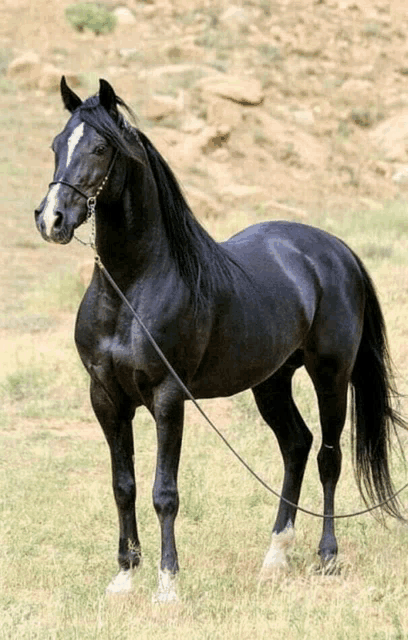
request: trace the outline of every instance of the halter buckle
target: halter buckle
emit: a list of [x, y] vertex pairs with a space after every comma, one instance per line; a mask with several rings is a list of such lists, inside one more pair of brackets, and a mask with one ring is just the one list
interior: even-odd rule
[[94, 213], [95, 215], [96, 207], [96, 196], [90, 196], [87, 200], [87, 206], [88, 210], [87, 219], [89, 219]]

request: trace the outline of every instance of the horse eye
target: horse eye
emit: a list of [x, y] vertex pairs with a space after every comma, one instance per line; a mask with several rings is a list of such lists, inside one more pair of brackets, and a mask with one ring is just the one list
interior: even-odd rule
[[101, 144], [95, 148], [93, 153], [96, 155], [103, 155], [107, 149], [107, 145]]

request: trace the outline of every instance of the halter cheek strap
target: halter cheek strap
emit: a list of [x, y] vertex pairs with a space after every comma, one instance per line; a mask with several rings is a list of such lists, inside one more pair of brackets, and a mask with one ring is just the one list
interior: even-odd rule
[[100, 184], [96, 190], [95, 195], [89, 196], [82, 191], [76, 186], [67, 181], [63, 180], [59, 180], [51, 182], [48, 187], [50, 187], [57, 184], [61, 184], [69, 187], [75, 191], [84, 198], [86, 199], [87, 203], [87, 214], [86, 221], [95, 213], [96, 207], [97, 197], [99, 196], [107, 182], [111, 173], [116, 160], [118, 154], [118, 150], [116, 150], [112, 157], [108, 170], [105, 176]]

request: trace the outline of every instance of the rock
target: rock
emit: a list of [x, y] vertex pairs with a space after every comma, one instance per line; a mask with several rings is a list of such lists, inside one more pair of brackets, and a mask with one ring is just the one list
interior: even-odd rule
[[375, 116], [369, 109], [357, 108], [353, 108], [350, 114], [350, 119], [356, 124], [361, 127], [366, 128], [371, 127], [375, 120]]
[[76, 87], [80, 85], [80, 79], [76, 74], [65, 71], [51, 64], [44, 64], [41, 68], [41, 72], [37, 82], [37, 86], [38, 88], [46, 91], [55, 92], [59, 91], [60, 86], [61, 76], [65, 74], [68, 84], [72, 87]]
[[18, 81], [28, 87], [33, 86], [38, 78], [41, 68], [41, 61], [39, 55], [33, 52], [26, 52], [12, 61], [9, 66], [7, 72], [8, 77]]
[[408, 165], [404, 165], [406, 166], [401, 166], [392, 176], [392, 181], [398, 184], [404, 184], [404, 185], [408, 184]]
[[203, 129], [196, 137], [196, 142], [203, 153], [209, 153], [220, 147], [227, 141], [230, 134], [230, 129], [227, 124], [219, 127], [213, 126], [208, 126]]
[[209, 74], [209, 68], [203, 65], [189, 64], [169, 64], [147, 69], [144, 69], [138, 73], [138, 78], [142, 80], [146, 79], [157, 78], [167, 75], [181, 75], [187, 73], [200, 73]]
[[212, 160], [213, 160], [219, 163], [227, 163], [230, 157], [230, 154], [227, 148], [223, 147], [225, 148], [218, 148], [214, 150], [211, 156]]
[[390, 165], [385, 162], [379, 160], [375, 162], [374, 167], [374, 171], [379, 175], [388, 178], [390, 173]]
[[196, 134], [203, 130], [206, 125], [206, 121], [190, 113], [186, 117], [182, 123], [180, 129], [185, 133]]
[[145, 117], [151, 120], [159, 121], [173, 114], [182, 112], [184, 105], [184, 99], [183, 92], [180, 92], [177, 100], [169, 96], [161, 95], [154, 95], [149, 98], [145, 104]]
[[232, 183], [226, 186], [225, 186], [221, 193], [224, 195], [231, 196], [238, 199], [247, 197], [262, 193], [262, 188], [255, 186], [243, 185], [235, 183]]
[[225, 10], [221, 15], [219, 19], [220, 23], [225, 27], [229, 29], [238, 30], [243, 28], [247, 28], [251, 22], [251, 18], [248, 12], [244, 9], [240, 7], [232, 5]]
[[313, 125], [315, 123], [315, 119], [313, 111], [305, 109], [297, 110], [292, 112], [292, 116], [294, 121], [300, 125], [309, 126]]
[[279, 162], [284, 162], [290, 165], [306, 168], [321, 168], [326, 166], [328, 154], [327, 150], [324, 144], [311, 134], [295, 124], [289, 124], [271, 116], [264, 109], [259, 109], [254, 113], [252, 118], [248, 122], [248, 127], [252, 127], [254, 131], [259, 131], [258, 138], [258, 144], [261, 146], [267, 145], [272, 151], [274, 158]]
[[8, 68], [7, 75], [18, 83], [26, 88], [37, 89], [48, 91], [59, 91], [61, 76], [65, 75], [70, 86], [75, 87], [80, 84], [79, 77], [75, 74], [59, 68], [47, 63], [42, 63], [38, 54], [31, 52], [27, 52], [12, 61]]
[[187, 188], [188, 201], [192, 210], [198, 217], [206, 219], [211, 218], [219, 218], [223, 213], [223, 209], [213, 197], [200, 189], [191, 186]]
[[394, 116], [385, 120], [375, 127], [370, 133], [370, 137], [373, 143], [382, 151], [385, 160], [396, 162], [406, 163], [408, 155], [408, 110], [404, 110]]
[[242, 109], [238, 103], [216, 96], [215, 96], [208, 102], [207, 109], [207, 121], [209, 125], [219, 126], [228, 125], [232, 129], [238, 127], [242, 120]]
[[120, 57], [126, 61], [130, 61], [135, 60], [140, 56], [140, 49], [136, 48], [120, 48], [118, 52]]
[[194, 85], [204, 93], [214, 94], [241, 104], [248, 105], [258, 105], [263, 101], [264, 97], [261, 84], [258, 79], [248, 76], [238, 76], [220, 74], [203, 78]]
[[126, 7], [118, 7], [114, 9], [113, 14], [115, 15], [116, 19], [118, 25], [132, 25], [136, 23], [136, 19], [132, 12]]

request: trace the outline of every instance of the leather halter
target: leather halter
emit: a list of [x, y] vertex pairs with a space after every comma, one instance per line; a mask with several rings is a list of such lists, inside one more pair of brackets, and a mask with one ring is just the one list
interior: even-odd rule
[[71, 188], [84, 198], [86, 199], [87, 203], [87, 214], [86, 221], [95, 213], [97, 197], [99, 196], [107, 182], [111, 173], [116, 160], [118, 154], [118, 150], [116, 149], [112, 157], [106, 174], [102, 181], [96, 190], [95, 195], [89, 196], [82, 191], [76, 186], [67, 181], [63, 180], [59, 180], [51, 182], [48, 187], [58, 184], [62, 184]]

